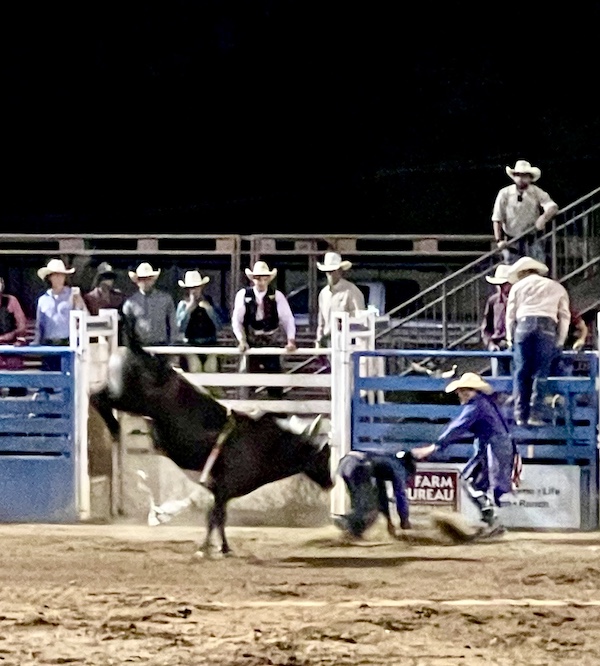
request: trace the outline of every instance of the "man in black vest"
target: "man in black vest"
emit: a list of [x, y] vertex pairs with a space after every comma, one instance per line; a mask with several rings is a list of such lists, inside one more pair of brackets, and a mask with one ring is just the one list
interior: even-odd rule
[[[244, 352], [251, 348], [281, 346], [283, 341], [281, 332], [285, 332], [285, 350], [293, 353], [296, 349], [295, 335], [296, 330], [294, 317], [286, 297], [271, 284], [277, 273], [277, 269], [270, 270], [268, 264], [263, 261], [257, 261], [252, 270], [246, 267], [245, 272], [254, 285], [240, 290], [236, 294], [232, 316], [232, 330], [238, 341], [239, 351]], [[251, 355], [242, 358], [240, 371], [270, 373], [280, 373], [282, 369], [279, 355]], [[270, 398], [281, 398], [283, 394], [282, 387], [269, 387], [267, 391]]]

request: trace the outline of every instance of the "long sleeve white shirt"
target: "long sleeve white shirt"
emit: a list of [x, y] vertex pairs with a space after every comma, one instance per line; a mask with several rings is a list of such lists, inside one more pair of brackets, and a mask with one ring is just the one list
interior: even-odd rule
[[544, 316], [552, 318], [557, 324], [557, 344], [563, 346], [567, 337], [571, 316], [569, 306], [569, 299], [568, 292], [559, 282], [537, 274], [530, 274], [515, 283], [510, 290], [507, 304], [506, 317], [506, 326], [507, 340], [511, 343], [512, 331], [515, 324], [520, 318], [528, 316]]
[[[285, 296], [281, 291], [275, 290], [275, 299], [280, 325], [286, 333], [287, 341], [295, 340], [296, 332], [296, 326], [293, 314]], [[241, 289], [236, 293], [232, 315], [232, 330], [239, 343], [245, 339], [243, 323], [246, 310], [245, 299], [246, 289]], [[258, 311], [260, 311], [260, 304], [267, 294], [267, 291], [260, 292], [253, 286], [254, 293], [258, 306]]]

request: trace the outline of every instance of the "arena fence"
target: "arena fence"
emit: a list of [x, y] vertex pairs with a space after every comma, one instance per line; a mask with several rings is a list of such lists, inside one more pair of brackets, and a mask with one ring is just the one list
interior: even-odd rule
[[[524, 461], [523, 483], [513, 496], [506, 495], [503, 510], [506, 526], [525, 528], [567, 528], [589, 530], [598, 529], [598, 353], [591, 352], [565, 353], [580, 361], [578, 375], [550, 377], [548, 386], [551, 398], [548, 402], [549, 424], [542, 427], [517, 427], [511, 417], [512, 376], [485, 377], [495, 390], [507, 421]], [[400, 375], [395, 372], [397, 357], [409, 357], [413, 359], [434, 358], [457, 366], [458, 376], [475, 357], [490, 357], [490, 352], [451, 351], [375, 350], [353, 352], [352, 450], [393, 452], [434, 442], [446, 426], [461, 410], [455, 396], [443, 392], [450, 380], [441, 377], [417, 375]], [[472, 440], [467, 440], [450, 446], [431, 463], [420, 463], [409, 494], [413, 503], [458, 509], [470, 515], [472, 508], [462, 495], [458, 482], [458, 472], [472, 453]], [[366, 376], [360, 367], [363, 359], [379, 359], [380, 376]], [[373, 404], [364, 397], [374, 391], [384, 399]], [[510, 352], [499, 352], [495, 355], [510, 355]]]
[[[79, 518], [79, 459], [76, 434], [75, 401], [75, 369], [74, 352], [68, 348], [46, 347], [23, 347], [1, 346], [0, 353], [4, 368], [0, 373], [0, 522], [76, 522]], [[55, 369], [43, 369], [50, 362]], [[22, 369], [15, 369], [16, 364], [22, 365]]]
[[[0, 351], [3, 358], [18, 357], [24, 361], [22, 370], [0, 370], [0, 463], [5, 468], [0, 487], [0, 522], [68, 522], [90, 519], [90, 480], [88, 470], [88, 393], [103, 384], [109, 353], [116, 348], [116, 312], [108, 310], [96, 317], [73, 312], [71, 348], [4, 346]], [[323, 392], [318, 398], [271, 400], [229, 396], [222, 401], [235, 409], [273, 411], [309, 420], [317, 413], [329, 418], [333, 472], [340, 458], [351, 449], [390, 451], [432, 442], [459, 409], [454, 397], [443, 392], [448, 380], [441, 377], [397, 374], [398, 357], [429, 358], [458, 365], [458, 374], [480, 356], [490, 357], [490, 352], [374, 349], [374, 315], [352, 318], [340, 313], [336, 316], [331, 350], [302, 349], [291, 355], [302, 369], [302, 356], [319, 354], [329, 364], [324, 372], [251, 375], [237, 372], [189, 375], [189, 380], [200, 386], [243, 389], [258, 385]], [[524, 483], [514, 498], [507, 498], [507, 525], [516, 527], [582, 529], [598, 529], [598, 386], [598, 352], [579, 352], [577, 372], [572, 376], [550, 378], [552, 422], [544, 428], [517, 428], [511, 423], [509, 402], [503, 406], [525, 463]], [[444, 456], [433, 462], [419, 464], [416, 485], [409, 489], [414, 504], [451, 507], [469, 513], [457, 481], [457, 473], [471, 453], [472, 442], [466, 441], [449, 447]], [[124, 463], [128, 441], [113, 450], [112, 516], [123, 514]], [[196, 348], [186, 347], [147, 348], [165, 354], [201, 353], [212, 352], [240, 356], [236, 348]], [[338, 482], [331, 495], [331, 512], [341, 513], [347, 501], [343, 485]], [[512, 390], [512, 377], [488, 378], [498, 393], [508, 399]], [[54, 357], [60, 358], [60, 370], [44, 370], [45, 361]], [[250, 353], [285, 353], [283, 349], [250, 350]]]
[[[240, 371], [205, 373], [181, 373], [194, 385], [212, 391], [216, 389], [227, 392], [227, 396], [216, 398], [223, 404], [233, 409], [249, 413], [272, 412], [286, 418], [295, 417], [299, 427], [307, 426], [317, 414], [324, 417], [326, 428], [322, 436], [329, 440], [332, 450], [332, 472], [336, 469], [340, 458], [350, 447], [350, 403], [352, 391], [350, 354], [356, 349], [374, 349], [376, 314], [367, 310], [353, 318], [346, 313], [336, 313], [333, 320], [332, 347], [325, 349], [301, 348], [290, 354], [281, 348], [250, 349], [242, 355], [236, 347], [212, 347], [174, 346], [146, 347], [149, 352], [178, 358], [190, 354], [212, 354], [237, 359], [254, 355], [283, 355], [291, 366], [288, 373], [248, 373]], [[71, 346], [75, 349], [78, 370], [78, 439], [81, 443], [81, 460], [87, 460], [87, 422], [89, 410], [89, 392], [104, 382], [109, 354], [116, 349], [117, 333], [116, 310], [101, 310], [97, 317], [78, 311], [72, 313]], [[134, 466], [149, 458], [144, 455], [152, 451], [152, 444], [144, 418], [120, 414], [123, 436], [113, 452], [111, 499], [113, 515], [128, 515], [131, 494], [128, 487], [137, 483], [131, 472]], [[81, 517], [90, 516], [89, 490], [91, 482], [82, 471]], [[280, 387], [287, 391], [281, 399], [264, 398], [266, 387]], [[306, 358], [321, 359], [320, 372], [306, 371]], [[332, 502], [339, 501], [345, 490], [338, 484], [332, 495]], [[157, 470], [153, 464], [152, 475], [168, 475], [172, 472]], [[157, 479], [157, 486], [169, 486], [169, 478]], [[306, 397], [306, 391], [320, 394], [316, 397]], [[301, 397], [294, 397], [293, 391], [303, 392]], [[180, 483], [174, 477], [173, 485]]]

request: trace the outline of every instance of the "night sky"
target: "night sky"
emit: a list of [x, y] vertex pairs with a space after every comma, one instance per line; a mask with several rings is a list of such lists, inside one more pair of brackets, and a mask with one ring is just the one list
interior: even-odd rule
[[539, 183], [562, 207], [600, 185], [600, 124], [597, 97], [599, 3], [561, 3], [559, 7], [464, 2], [426, 3], [260, 0], [169, 2], [11, 3], [10, 13], [2, 8], [2, 82], [4, 182], [0, 210], [3, 232], [179, 232], [214, 233], [360, 232], [371, 233], [489, 233], [492, 202], [498, 189], [510, 182], [503, 169], [522, 157], [543, 170]]

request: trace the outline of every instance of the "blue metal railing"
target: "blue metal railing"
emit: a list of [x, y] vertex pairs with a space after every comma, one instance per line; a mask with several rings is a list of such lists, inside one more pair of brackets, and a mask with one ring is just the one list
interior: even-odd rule
[[[351, 411], [351, 448], [355, 450], [394, 452], [401, 448], [411, 448], [432, 443], [461, 409], [453, 395], [445, 394], [444, 389], [452, 379], [419, 375], [402, 375], [394, 372], [396, 357], [420, 359], [424, 358], [445, 359], [458, 365], [475, 357], [510, 356], [510, 352], [430, 350], [377, 350], [353, 352], [352, 356], [354, 383]], [[576, 465], [581, 469], [582, 522], [583, 528], [594, 529], [598, 526], [598, 388], [598, 356], [596, 352], [562, 352], [567, 356], [579, 359], [585, 366], [577, 376], [554, 376], [548, 379], [548, 390], [555, 404], [548, 406], [553, 418], [543, 427], [517, 427], [514, 423], [510, 401], [498, 401], [525, 463]], [[449, 446], [444, 452], [436, 455], [435, 462], [464, 462], [472, 455], [473, 438]], [[490, 377], [484, 378], [504, 399], [512, 395], [512, 376]], [[381, 376], [361, 376], [361, 357], [382, 359], [377, 366], [385, 368]], [[375, 401], [373, 395], [384, 399]]]
[[28, 362], [54, 359], [60, 369], [47, 371], [25, 367], [21, 370], [0, 370], [0, 522], [73, 522], [78, 521], [76, 464], [74, 351], [64, 347], [7, 347], [0, 347], [0, 357], [17, 356]]

